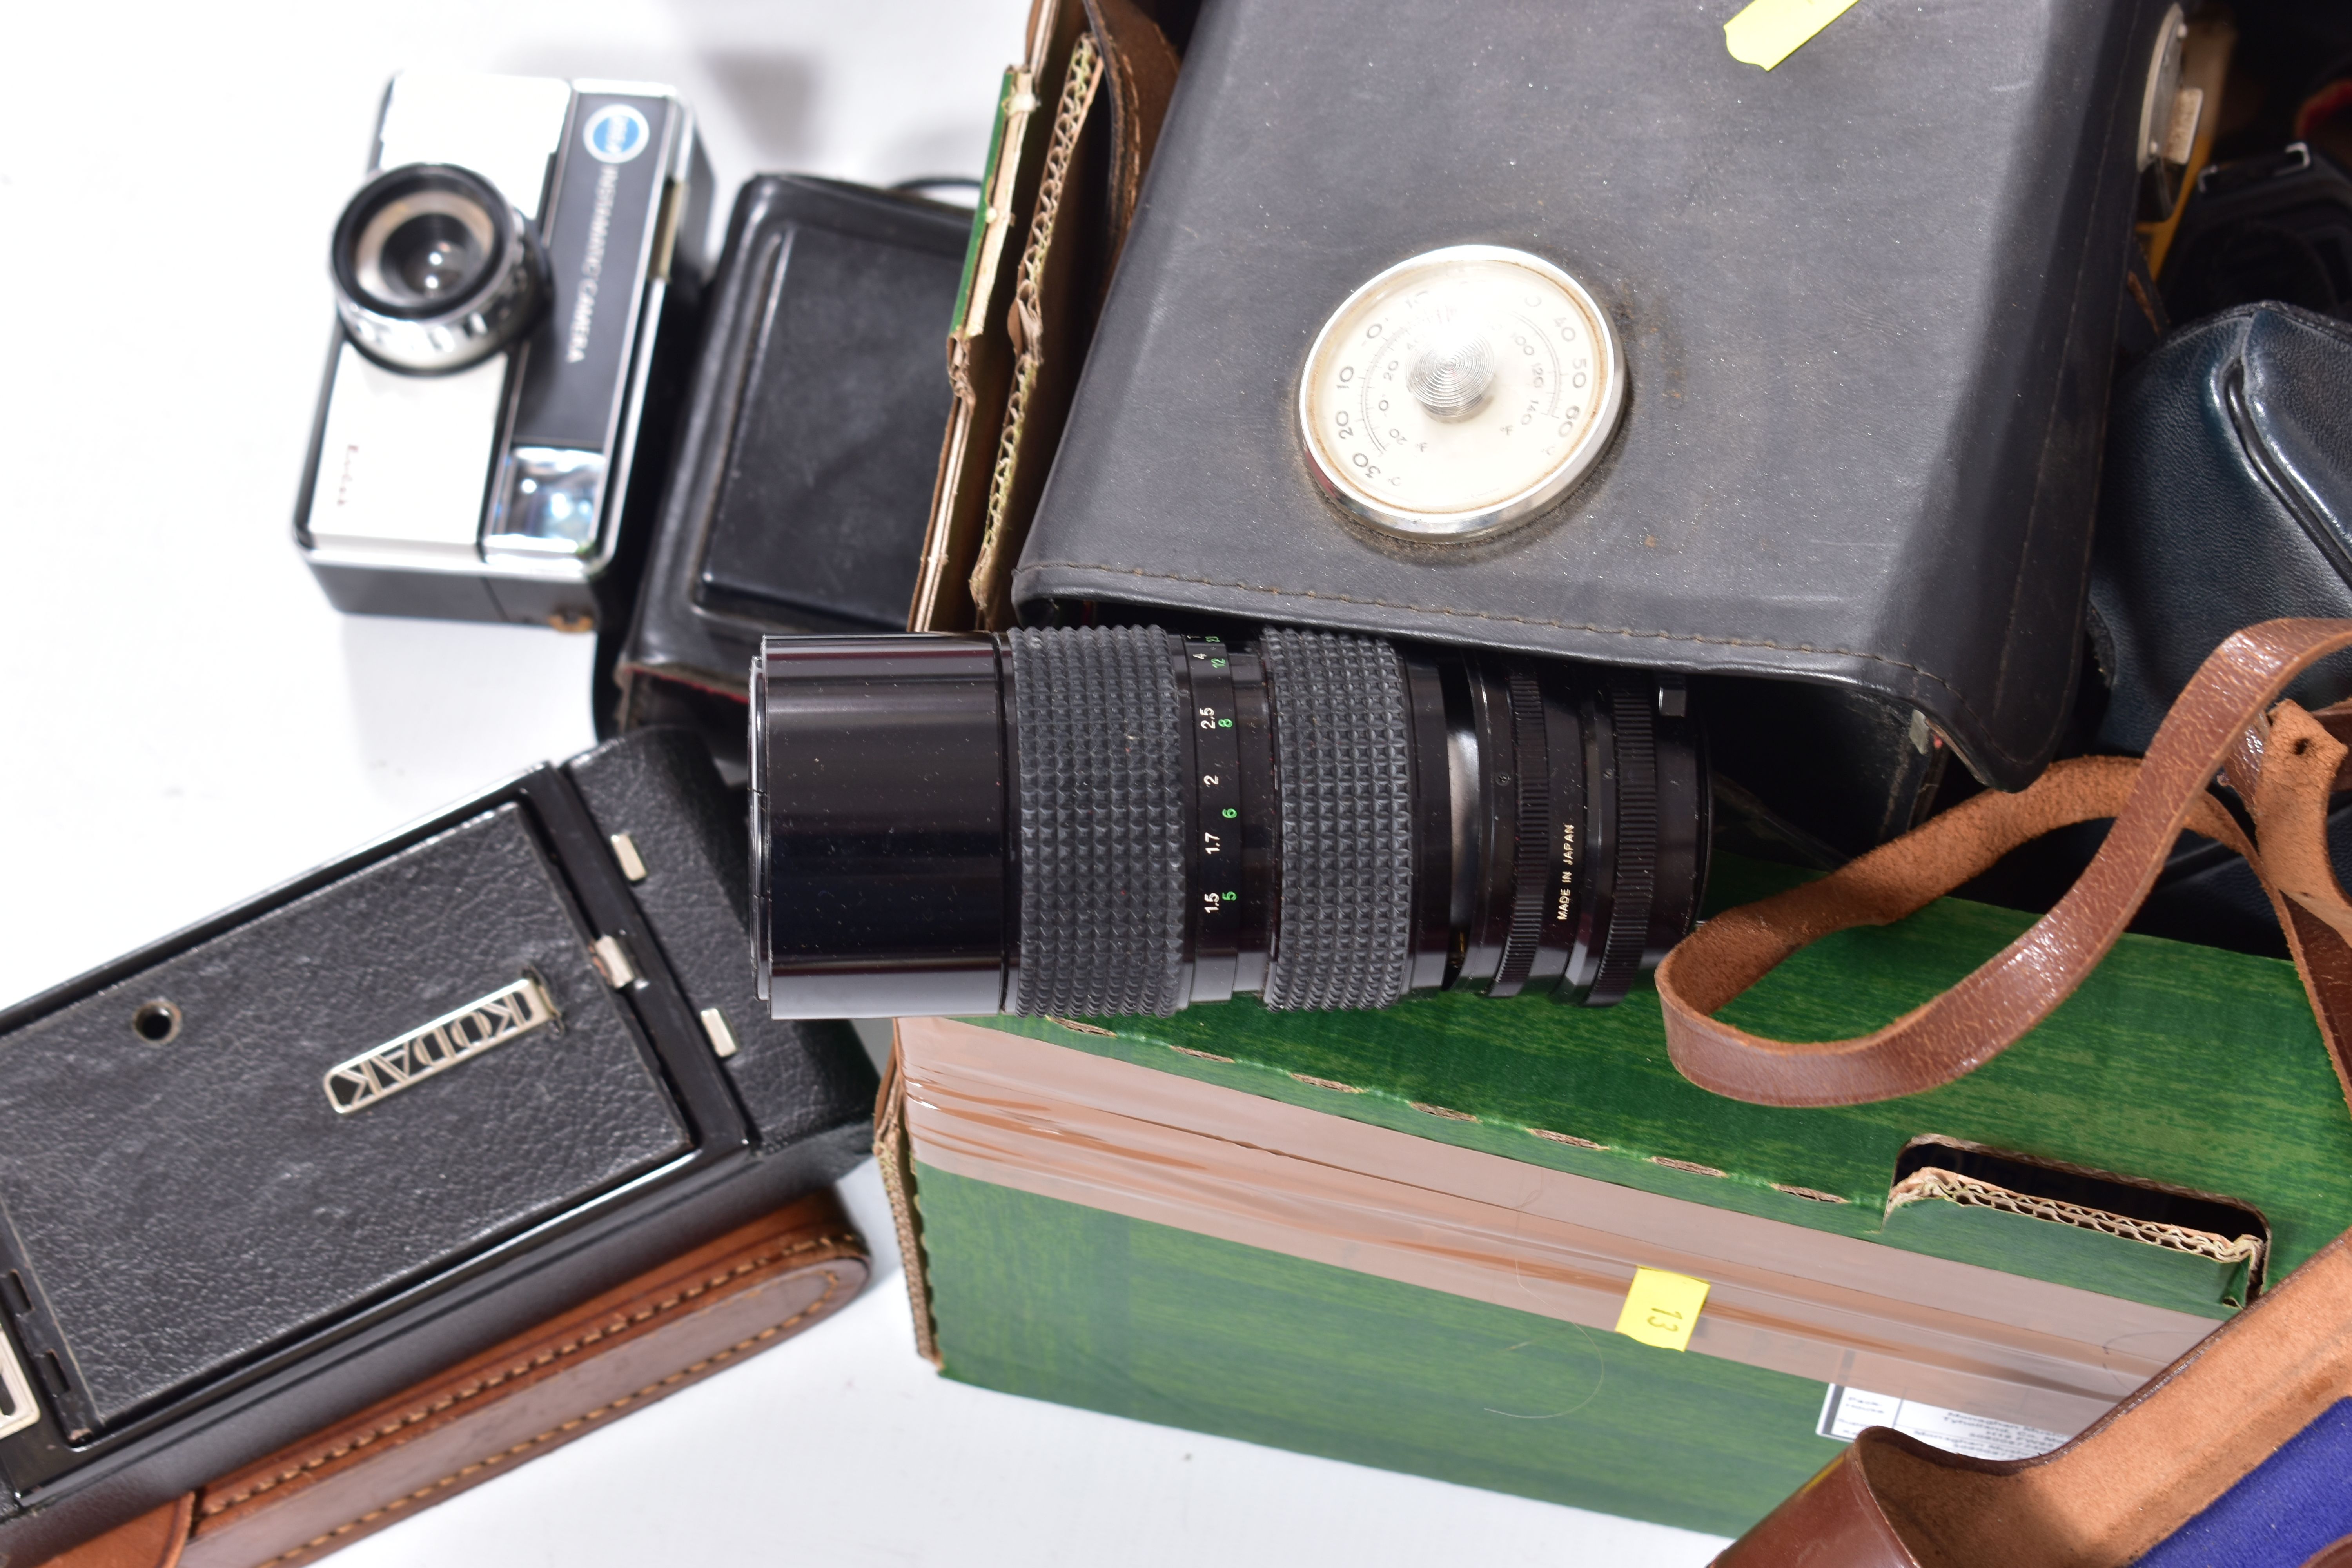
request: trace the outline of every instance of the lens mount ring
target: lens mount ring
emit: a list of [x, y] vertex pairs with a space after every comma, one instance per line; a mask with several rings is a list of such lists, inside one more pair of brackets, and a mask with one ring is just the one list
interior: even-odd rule
[[1533, 670], [1514, 666], [1505, 679], [1514, 745], [1517, 799], [1514, 874], [1510, 922], [1496, 973], [1486, 994], [1499, 999], [1517, 994], [1530, 978], [1543, 926], [1543, 905], [1549, 889], [1552, 792], [1546, 742], [1544, 705]]
[[487, 179], [457, 165], [413, 163], [383, 172], [369, 181], [348, 203], [336, 225], [330, 257], [339, 316], [349, 337], [367, 356], [398, 371], [430, 374], [455, 371], [478, 363], [510, 343], [535, 321], [549, 294], [547, 266], [536, 230]]
[[1659, 837], [1659, 795], [1654, 713], [1649, 699], [1631, 682], [1622, 678], [1612, 680], [1601, 698], [1612, 712], [1615, 740], [1617, 838], [1614, 897], [1598, 971], [1588, 994], [1581, 999], [1586, 1005], [1611, 1005], [1622, 999], [1642, 970], [1657, 887]]

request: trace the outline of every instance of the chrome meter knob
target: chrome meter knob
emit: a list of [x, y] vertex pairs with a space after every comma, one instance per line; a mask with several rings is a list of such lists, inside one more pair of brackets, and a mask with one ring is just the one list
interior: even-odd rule
[[1310, 351], [1299, 387], [1298, 405], [1305, 447], [1318, 481], [1342, 508], [1374, 527], [1415, 539], [1461, 539], [1489, 533], [1530, 518], [1559, 499], [1590, 469], [1606, 446], [1622, 409], [1626, 375], [1617, 335], [1591, 296], [1566, 272], [1531, 254], [1502, 247], [1462, 246], [1431, 251], [1389, 268], [1357, 289], [1327, 321]]

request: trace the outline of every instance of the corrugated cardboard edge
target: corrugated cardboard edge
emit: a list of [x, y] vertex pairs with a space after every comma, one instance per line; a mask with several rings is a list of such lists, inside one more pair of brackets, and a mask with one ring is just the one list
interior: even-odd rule
[[1045, 137], [1035, 131], [1040, 89], [1059, 79], [1087, 20], [1080, 0], [1032, 0], [1024, 61], [1008, 79], [1013, 89], [1001, 104], [995, 166], [989, 171], [974, 220], [982, 232], [962, 315], [951, 325], [946, 347], [954, 400], [945, 434], [908, 624], [910, 631], [968, 630], [977, 622], [967, 583], [978, 552], [1003, 403], [1011, 386], [1013, 347], [1006, 335], [1015, 279], [1003, 256], [1034, 201], [1046, 154]]
[[905, 1091], [898, 1024], [894, 1020], [891, 1055], [876, 1104], [874, 1152], [892, 1213], [908, 1297], [917, 1352], [935, 1367], [943, 1367], [943, 1358], [938, 1345], [915, 1194], [911, 1142], [904, 1116]]
[[1942, 1201], [1964, 1207], [1980, 1207], [2095, 1232], [2225, 1264], [2244, 1264], [2258, 1273], [2265, 1247], [2262, 1237], [2251, 1235], [2227, 1237], [2179, 1225], [2136, 1219], [2081, 1205], [2015, 1193], [1987, 1181], [1932, 1165], [1915, 1172], [1892, 1187], [1885, 1210], [1890, 1215], [1900, 1208], [1920, 1202]]
[[[995, 631], [1014, 625], [1008, 593], [1013, 560], [1025, 538], [1027, 519], [1012, 514], [1033, 394], [1043, 368], [1046, 346], [1042, 298], [1047, 258], [1059, 226], [1064, 190], [1106, 73], [1103, 58], [1091, 35], [1081, 34], [1072, 49], [1057, 105], [1026, 239], [1019, 264], [1008, 326], [1017, 353], [982, 511], [981, 538], [967, 588], [982, 626]], [[1055, 353], [1066, 353], [1068, 344], [1056, 342]]]

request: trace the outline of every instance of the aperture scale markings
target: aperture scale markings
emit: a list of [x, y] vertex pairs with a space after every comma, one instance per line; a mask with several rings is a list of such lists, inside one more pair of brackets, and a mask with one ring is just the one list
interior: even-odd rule
[[1237, 950], [1242, 855], [1241, 795], [1234, 690], [1227, 651], [1220, 641], [1205, 640], [1186, 643], [1199, 805], [1196, 904], [1196, 952], [1220, 956]]

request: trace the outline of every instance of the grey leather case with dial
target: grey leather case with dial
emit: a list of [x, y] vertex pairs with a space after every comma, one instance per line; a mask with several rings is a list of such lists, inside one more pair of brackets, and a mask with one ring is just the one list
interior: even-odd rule
[[[2100, 439], [2135, 189], [2137, 119], [2161, 5], [2135, 0], [1856, 5], [1769, 74], [1728, 57], [1722, 25], [1745, 1], [1500, 0], [1469, 8], [1391, 0], [1207, 0], [1013, 589], [1031, 619], [1074, 601], [1126, 602], [1703, 673], [1823, 681], [1925, 716], [1983, 778], [2018, 788], [2042, 766], [2063, 729], [2076, 662]], [[1462, 243], [1517, 247], [1561, 267], [1593, 294], [1622, 336], [1630, 382], [1611, 449], [1558, 506], [1494, 540], [1447, 546], [1388, 539], [1341, 515], [1311, 480], [1295, 412], [1302, 363], [1323, 321], [1360, 283], [1407, 256]]]
[[846, 1026], [772, 1022], [751, 994], [740, 807], [689, 731], [652, 729], [530, 773], [0, 1016], [0, 1557], [27, 1563], [154, 1507], [844, 1172], [864, 1155], [877, 1079]]

